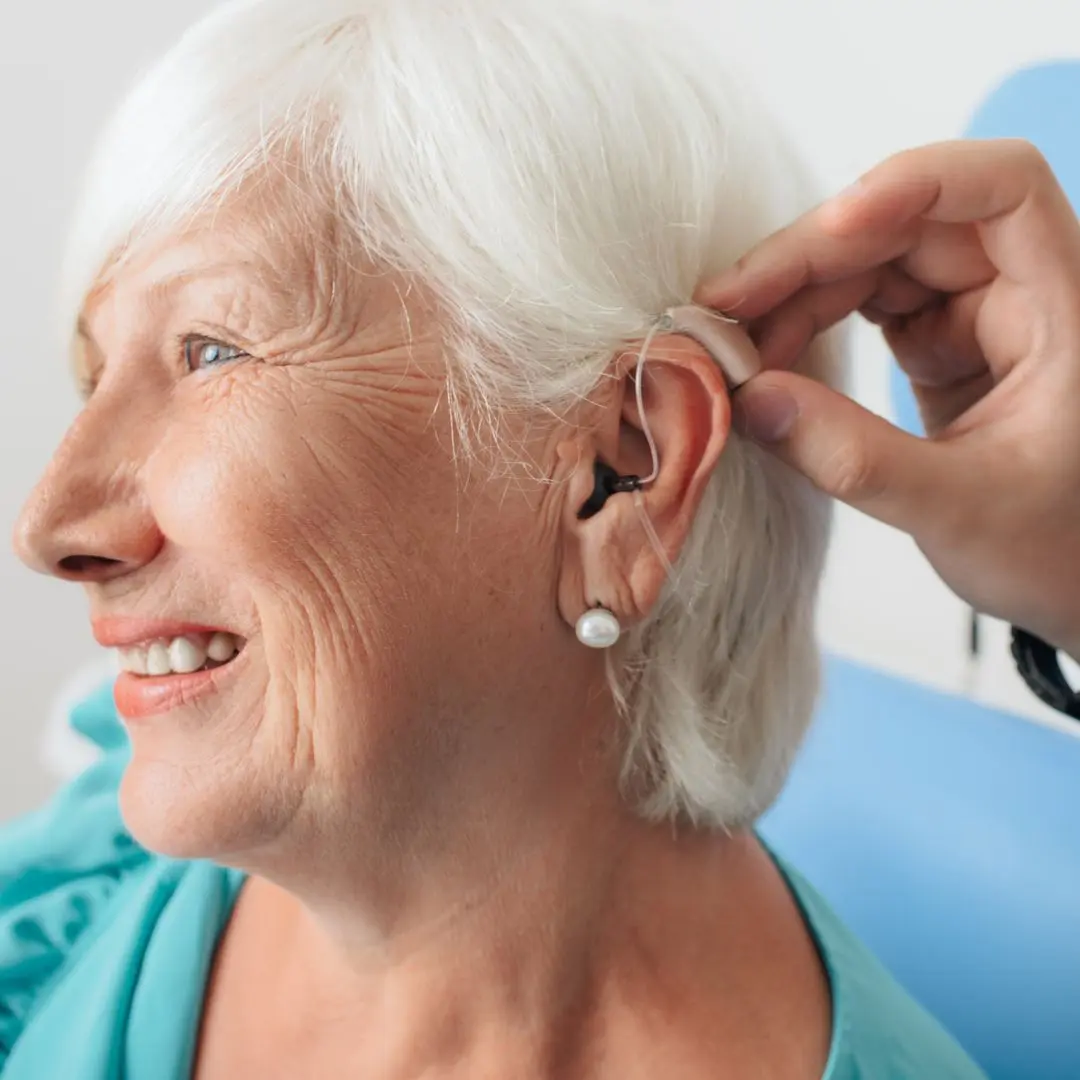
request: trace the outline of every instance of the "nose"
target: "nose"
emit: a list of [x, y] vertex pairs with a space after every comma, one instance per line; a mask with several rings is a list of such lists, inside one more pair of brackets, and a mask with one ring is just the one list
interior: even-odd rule
[[122, 577], [151, 562], [164, 543], [140, 482], [136, 446], [124, 444], [123, 426], [91, 403], [75, 421], [20, 514], [14, 533], [15, 552], [31, 569], [63, 579], [85, 583], [104, 582]]

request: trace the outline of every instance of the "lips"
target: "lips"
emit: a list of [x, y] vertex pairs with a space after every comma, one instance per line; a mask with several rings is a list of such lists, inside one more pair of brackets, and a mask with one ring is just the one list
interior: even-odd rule
[[93, 634], [100, 644], [118, 649], [122, 671], [114, 686], [114, 699], [119, 712], [126, 720], [140, 720], [166, 713], [216, 691], [240, 660], [246, 643], [243, 638], [222, 627], [171, 620], [153, 620], [113, 617], [93, 620]]
[[160, 640], [171, 640], [188, 635], [232, 633], [228, 628], [182, 621], [161, 619], [150, 620], [125, 617], [102, 617], [92, 620], [93, 633], [97, 643], [107, 648], [127, 648], [144, 645]]
[[220, 667], [202, 670], [191, 674], [177, 674], [159, 677], [147, 677], [124, 672], [117, 677], [113, 690], [115, 704], [119, 713], [125, 720], [138, 721], [165, 714], [218, 691], [225, 679], [230, 678], [243, 663], [243, 656], [239, 657]]

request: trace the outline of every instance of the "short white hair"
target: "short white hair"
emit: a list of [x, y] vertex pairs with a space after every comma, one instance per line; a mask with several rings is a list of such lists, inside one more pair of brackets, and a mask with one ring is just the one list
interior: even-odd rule
[[[289, 155], [312, 184], [298, 199], [331, 192], [339, 222], [379, 262], [422, 281], [443, 307], [448, 336], [448, 386], [453, 400], [496, 416], [506, 406], [567, 410], [592, 392], [628, 341], [639, 339], [663, 309], [690, 301], [697, 284], [806, 206], [812, 192], [771, 119], [700, 32], [672, 12], [595, 0], [238, 0], [207, 17], [140, 81], [107, 129], [90, 172], [65, 267], [69, 314], [81, 307], [89, 291], [151, 237], [182, 227], [235, 191], [255, 172]], [[829, 527], [824, 499], [759, 449], [732, 435], [714, 474], [671, 583], [647, 621], [627, 635], [611, 684], [626, 717], [624, 789], [648, 819], [685, 818], [703, 827], [733, 828], [753, 821], [777, 795], [811, 715], [819, 677], [813, 610]], [[837, 371], [826, 343], [810, 349], [803, 370], [824, 379]]]

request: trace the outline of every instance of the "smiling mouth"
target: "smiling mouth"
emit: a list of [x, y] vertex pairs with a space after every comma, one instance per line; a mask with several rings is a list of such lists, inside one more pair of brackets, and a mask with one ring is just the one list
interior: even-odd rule
[[237, 635], [222, 631], [210, 633], [188, 633], [172, 638], [156, 638], [117, 650], [121, 671], [138, 678], [146, 679], [195, 674], [223, 667], [232, 662], [243, 650], [246, 641]]

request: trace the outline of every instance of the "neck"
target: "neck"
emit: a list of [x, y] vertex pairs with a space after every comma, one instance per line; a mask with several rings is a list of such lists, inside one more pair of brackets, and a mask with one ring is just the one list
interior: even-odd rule
[[[828, 1002], [816, 956], [771, 863], [751, 835], [719, 836], [649, 826], [624, 814], [565, 811], [560, 821], [533, 822], [511, 859], [472, 878], [461, 866], [407, 896], [396, 920], [374, 919], [360, 897], [310, 898], [255, 877], [243, 898], [265, 967], [259, 979], [274, 988], [282, 1013], [268, 1024], [295, 1025], [298, 1041], [319, 1030], [344, 1050], [327, 1052], [335, 1063], [346, 1057], [367, 1075], [394, 1078], [420, 1075], [533, 1077], [669, 1075], [712, 1075], [725, 1054], [738, 1053], [766, 1003], [784, 1019], [810, 1004], [826, 1054]], [[686, 1072], [672, 1071], [671, 1045], [686, 1056]], [[664, 1053], [647, 1072], [639, 1069], [663, 1045]], [[787, 1008], [782, 996], [797, 987], [799, 1000]], [[754, 1061], [759, 1050], [746, 1046], [747, 1061]], [[274, 953], [265, 953], [265, 941], [278, 943]]]
[[[554, 732], [542, 723], [514, 725], [495, 749], [470, 747], [459, 757], [470, 769], [432, 794], [409, 792], [388, 804], [426, 811], [354, 837], [346, 829], [331, 844], [312, 827], [304, 843], [261, 855], [234, 919], [241, 952], [247, 925], [249, 982], [274, 988], [259, 1018], [259, 1030], [294, 1030], [296, 1046], [308, 1046], [316, 1029], [327, 1043], [326, 1069], [349, 1068], [381, 1079], [421, 1075], [525, 1077], [698, 1075], [697, 1061], [676, 1068], [669, 1052], [643, 1073], [640, 1064], [675, 1042], [702, 1056], [701, 1075], [711, 1075], [726, 1060], [733, 1076], [757, 1070], [761, 1046], [745, 1046], [751, 1035], [798, 1052], [797, 1027], [827, 1033], [828, 997], [816, 952], [784, 883], [751, 834], [726, 835], [647, 824], [631, 813], [617, 792], [617, 759], [598, 732], [618, 730], [613, 717], [586, 724], [579, 715]], [[777, 1021], [777, 1030], [763, 1030], [763, 1013]]]

